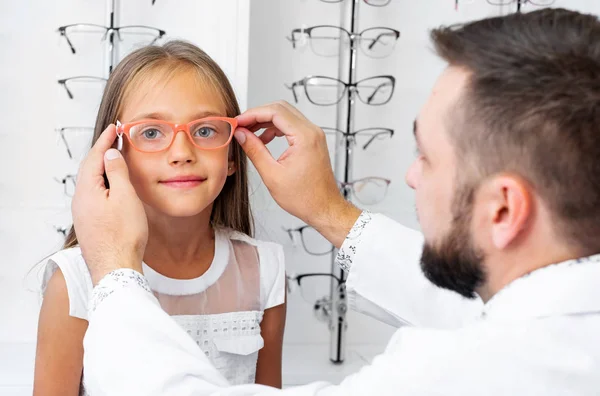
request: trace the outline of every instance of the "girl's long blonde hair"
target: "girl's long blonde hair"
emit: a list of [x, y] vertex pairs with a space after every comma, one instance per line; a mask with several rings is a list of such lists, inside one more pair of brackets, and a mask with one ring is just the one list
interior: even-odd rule
[[[172, 74], [182, 70], [196, 70], [199, 79], [221, 95], [226, 108], [226, 116], [235, 117], [241, 113], [232, 87], [224, 72], [204, 51], [192, 44], [179, 40], [168, 42], [161, 46], [147, 46], [133, 52], [123, 59], [114, 70], [109, 79], [104, 91], [97, 118], [92, 141], [92, 146], [101, 134], [111, 123], [115, 123], [124, 106], [126, 98], [135, 87], [152, 73], [161, 70]], [[223, 189], [215, 201], [211, 216], [211, 225], [230, 228], [252, 236], [253, 232], [253, 221], [250, 208], [247, 169], [247, 157], [235, 139], [231, 143], [230, 154], [237, 171], [227, 179]], [[64, 249], [78, 245], [75, 229], [71, 227], [64, 244]]]

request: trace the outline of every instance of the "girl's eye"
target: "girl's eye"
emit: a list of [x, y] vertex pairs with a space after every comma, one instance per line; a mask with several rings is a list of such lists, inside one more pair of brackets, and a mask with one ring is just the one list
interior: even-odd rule
[[162, 133], [157, 129], [151, 128], [143, 131], [142, 135], [147, 139], [152, 140], [152, 139], [156, 139]]
[[215, 132], [215, 130], [209, 127], [200, 127], [197, 131], [196, 129], [195, 135], [199, 137], [206, 138], [212, 137]]

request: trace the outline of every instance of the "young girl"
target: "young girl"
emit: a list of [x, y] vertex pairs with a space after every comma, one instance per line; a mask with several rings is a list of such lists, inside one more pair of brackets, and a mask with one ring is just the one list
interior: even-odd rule
[[[252, 220], [249, 205], [246, 158], [232, 136], [236, 123], [234, 117], [240, 113], [233, 90], [224, 73], [212, 59], [200, 49], [186, 42], [172, 41], [161, 47], [153, 46], [140, 49], [127, 56], [112, 73], [105, 90], [96, 122], [94, 140], [112, 123], [116, 123], [122, 152], [129, 167], [130, 179], [145, 207], [149, 228], [149, 238], [144, 257], [143, 271], [163, 309], [195, 340], [198, 346], [232, 384], [257, 382], [281, 388], [281, 359], [285, 313], [285, 281], [283, 252], [280, 246], [252, 239]], [[63, 250], [50, 257], [44, 276], [44, 299], [40, 314], [34, 387], [34, 394], [69, 396], [85, 392], [85, 380], [82, 376], [83, 360], [83, 338], [87, 328], [87, 306], [93, 286], [72, 228]]]

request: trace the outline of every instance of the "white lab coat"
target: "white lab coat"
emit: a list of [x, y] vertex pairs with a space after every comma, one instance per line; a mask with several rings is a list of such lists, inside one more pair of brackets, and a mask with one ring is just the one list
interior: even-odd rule
[[[352, 296], [352, 307], [389, 322], [418, 324], [400, 328], [392, 338], [385, 352], [359, 372], [348, 377], [339, 386], [321, 382], [281, 391], [257, 385], [229, 387], [191, 339], [160, 307], [152, 295], [138, 287], [117, 289], [98, 306], [92, 316], [84, 342], [85, 352], [84, 362], [86, 386], [91, 395], [297, 395], [301, 396], [358, 395], [440, 395], [450, 396], [481, 395], [600, 395], [600, 383], [600, 257], [580, 263], [565, 263], [544, 268], [514, 282], [499, 293], [483, 309], [478, 301], [467, 301], [456, 295], [436, 288], [425, 279], [419, 270], [418, 261], [422, 240], [418, 234], [378, 214], [365, 229], [348, 280], [348, 288]], [[478, 310], [480, 316], [474, 320], [473, 313]]]

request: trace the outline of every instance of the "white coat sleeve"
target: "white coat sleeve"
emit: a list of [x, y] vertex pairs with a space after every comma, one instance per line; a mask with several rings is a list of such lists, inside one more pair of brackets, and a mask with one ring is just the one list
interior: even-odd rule
[[387, 389], [387, 384], [381, 381], [382, 376], [386, 377], [394, 368], [385, 357], [377, 358], [373, 365], [350, 377], [337, 386], [322, 381], [300, 387], [281, 390], [255, 384], [230, 386], [209, 361], [187, 333], [162, 310], [155, 298], [143, 284], [146, 282], [142, 275], [130, 270], [118, 270], [106, 276], [116, 278], [118, 282], [105, 278], [94, 291], [93, 301], [90, 305], [89, 326], [84, 339], [84, 385], [89, 395], [191, 396], [212, 395], [235, 396], [247, 395], [318, 396], [334, 396], [365, 395], [364, 390], [376, 388]]
[[421, 233], [400, 224], [382, 215], [364, 212], [359, 218], [340, 249], [337, 260], [341, 267], [349, 272], [347, 280], [347, 289], [351, 308], [394, 326], [411, 325], [439, 328], [455, 328], [471, 321], [480, 315], [483, 304], [480, 299], [470, 300], [450, 291], [436, 287], [424, 275], [420, 267], [420, 257], [424, 241]]

